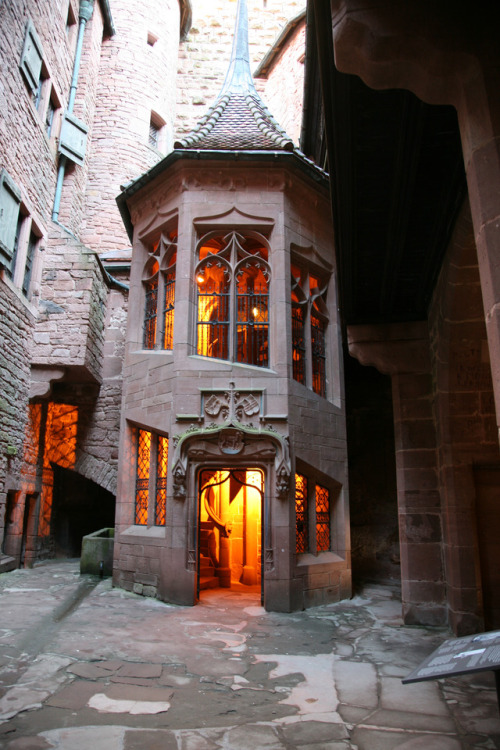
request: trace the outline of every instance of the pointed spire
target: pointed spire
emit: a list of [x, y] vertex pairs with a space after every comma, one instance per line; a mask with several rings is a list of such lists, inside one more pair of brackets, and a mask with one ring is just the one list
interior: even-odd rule
[[246, 0], [238, 0], [231, 58], [223, 86], [213, 105], [190, 133], [174, 143], [174, 148], [182, 149], [239, 151], [244, 150], [277, 150], [294, 151], [294, 144], [275, 120], [261, 99], [255, 87], [251, 73], [248, 40], [248, 17]]
[[221, 96], [228, 92], [238, 93], [255, 92], [256, 93], [250, 66], [248, 38], [248, 19], [247, 4], [246, 0], [238, 0], [231, 57], [224, 83], [219, 96]]

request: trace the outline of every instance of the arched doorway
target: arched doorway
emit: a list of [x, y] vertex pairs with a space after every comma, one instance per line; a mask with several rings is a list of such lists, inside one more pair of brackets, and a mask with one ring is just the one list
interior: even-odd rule
[[249, 590], [259, 591], [263, 602], [263, 579], [262, 533], [264, 496], [264, 472], [257, 468], [217, 468], [200, 469], [198, 481], [198, 568], [197, 593], [213, 588], [229, 588], [242, 585]]

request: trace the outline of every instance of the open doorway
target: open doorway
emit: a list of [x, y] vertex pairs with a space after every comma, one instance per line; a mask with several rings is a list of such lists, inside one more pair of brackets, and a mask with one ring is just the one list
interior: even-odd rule
[[264, 475], [262, 470], [253, 468], [246, 469], [212, 468], [202, 470], [199, 475], [199, 493], [198, 582], [198, 597], [203, 590], [215, 588], [227, 588], [243, 586], [248, 591], [253, 590], [263, 596], [262, 550], [262, 513], [264, 493]]
[[54, 464], [52, 468], [54, 472], [54, 488], [51, 521], [51, 534], [53, 541], [55, 557], [73, 558], [80, 557], [81, 552], [82, 538], [86, 535], [106, 527], [114, 527], [115, 515], [115, 498], [113, 494], [92, 481], [73, 471]]

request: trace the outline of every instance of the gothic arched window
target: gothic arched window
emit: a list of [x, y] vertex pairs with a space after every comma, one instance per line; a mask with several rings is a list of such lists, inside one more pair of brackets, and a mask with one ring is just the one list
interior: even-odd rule
[[[173, 346], [173, 334], [175, 299], [175, 285], [177, 246], [175, 232], [163, 235], [154, 248], [144, 267], [143, 276], [143, 284], [145, 291], [144, 323], [143, 332], [143, 349], [160, 349], [171, 350]], [[160, 316], [160, 324], [158, 327], [158, 316]]]
[[328, 311], [326, 303], [327, 285], [327, 280], [312, 272], [306, 267], [302, 267], [292, 264], [291, 295], [292, 327], [292, 360], [293, 378], [304, 385], [311, 387], [314, 392], [321, 396], [326, 397], [327, 393], [326, 384], [326, 334], [328, 323]]
[[269, 290], [270, 270], [268, 262], [269, 248], [267, 240], [257, 232], [228, 232], [212, 231], [201, 238], [197, 246], [198, 262], [195, 273], [196, 282], [198, 290], [197, 351], [199, 355], [229, 360], [261, 367], [269, 367]]

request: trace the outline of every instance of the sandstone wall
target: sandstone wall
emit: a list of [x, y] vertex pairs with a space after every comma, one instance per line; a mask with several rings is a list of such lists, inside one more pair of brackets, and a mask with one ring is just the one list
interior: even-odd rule
[[[96, 89], [97, 103], [89, 153], [89, 171], [84, 216], [81, 232], [81, 240], [99, 252], [119, 249], [130, 245], [115, 199], [121, 191], [121, 185], [145, 172], [171, 150], [173, 137], [173, 119], [175, 107], [175, 80], [179, 39], [179, 0], [128, 0], [124, 3], [114, 2], [112, 8], [116, 34], [103, 42], [98, 81]], [[149, 131], [152, 113], [157, 118], [156, 123], [160, 127], [158, 148], [149, 144]]]

